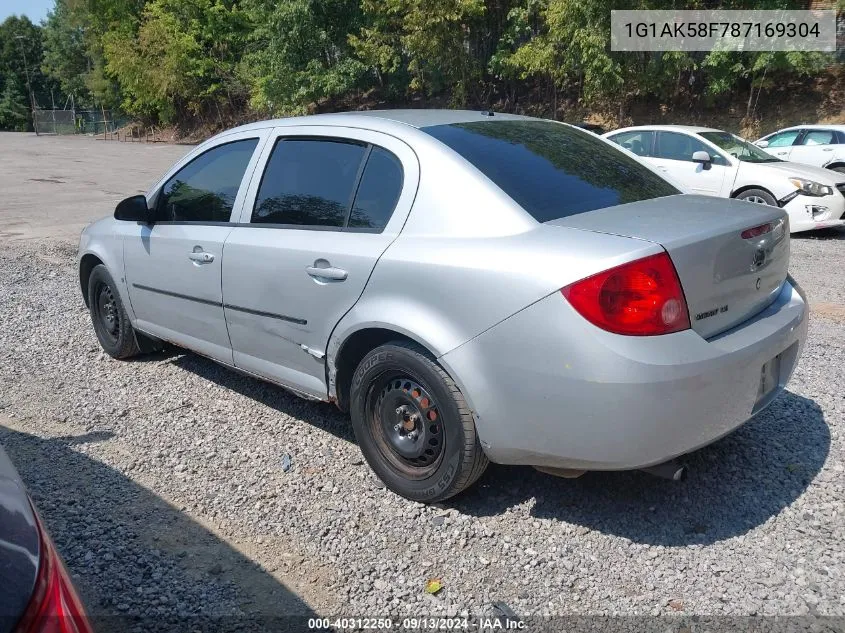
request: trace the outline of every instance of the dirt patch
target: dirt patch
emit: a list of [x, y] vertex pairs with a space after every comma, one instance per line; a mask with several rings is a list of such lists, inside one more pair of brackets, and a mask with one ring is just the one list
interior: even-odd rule
[[821, 318], [827, 320], [840, 324], [845, 324], [845, 306], [832, 303], [819, 302], [811, 304], [811, 317]]

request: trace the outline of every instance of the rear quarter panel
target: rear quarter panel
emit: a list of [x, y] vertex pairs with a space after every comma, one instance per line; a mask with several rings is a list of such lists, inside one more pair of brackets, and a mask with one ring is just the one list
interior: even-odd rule
[[[574, 281], [619, 264], [662, 251], [659, 246], [645, 241], [572, 229], [539, 225], [536, 229], [524, 234], [491, 238], [418, 237], [402, 234], [384, 253], [360, 299], [338, 324], [328, 347], [330, 369], [343, 342], [356, 331], [372, 327], [394, 330], [420, 343], [435, 356], [439, 357], [509, 317]], [[453, 375], [454, 379], [461, 385], [461, 377]]]

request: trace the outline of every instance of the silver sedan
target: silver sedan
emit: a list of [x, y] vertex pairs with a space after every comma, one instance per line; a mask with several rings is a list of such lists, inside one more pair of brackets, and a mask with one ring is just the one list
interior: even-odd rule
[[565, 124], [497, 113], [423, 110], [334, 114], [260, 122], [224, 132], [192, 150], [143, 195], [123, 200], [113, 216], [86, 227], [79, 248], [80, 285], [101, 345], [114, 358], [125, 358], [170, 342], [309, 398], [333, 402], [348, 412], [364, 457], [389, 488], [408, 498], [427, 503], [453, 496], [476, 481], [490, 462], [531, 465], [563, 474], [652, 467], [721, 438], [766, 407], [787, 384], [806, 337], [808, 309], [800, 287], [787, 275], [790, 245], [787, 215], [779, 208], [681, 193], [659, 175], [604, 139]]

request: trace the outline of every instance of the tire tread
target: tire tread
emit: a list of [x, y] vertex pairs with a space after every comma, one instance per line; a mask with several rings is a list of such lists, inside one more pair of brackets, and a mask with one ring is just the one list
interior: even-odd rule
[[435, 498], [427, 500], [428, 503], [440, 501], [455, 496], [475, 483], [485, 471], [489, 462], [479, 440], [472, 412], [462, 393], [456, 383], [430, 353], [417, 343], [406, 340], [391, 340], [371, 351], [364, 360], [373, 353], [391, 347], [400, 348], [412, 354], [438, 376], [456, 405], [463, 430], [464, 443], [458, 475], [449, 487]]

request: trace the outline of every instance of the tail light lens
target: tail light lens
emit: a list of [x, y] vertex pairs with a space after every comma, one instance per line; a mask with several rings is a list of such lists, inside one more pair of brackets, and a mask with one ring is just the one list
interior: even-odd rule
[[677, 273], [668, 254], [664, 252], [610, 269], [564, 287], [560, 292], [582, 316], [595, 325], [605, 330], [623, 335], [646, 336], [667, 334], [690, 328], [689, 313]]
[[16, 628], [14, 633], [93, 633], [83, 606], [74, 588], [71, 580], [50, 538], [36, 514], [36, 520], [40, 541], [39, 567], [34, 592], [24, 613]]
[[773, 227], [772, 223], [768, 223], [751, 228], [742, 231], [741, 236], [742, 239], [752, 239], [768, 233], [772, 231]]

